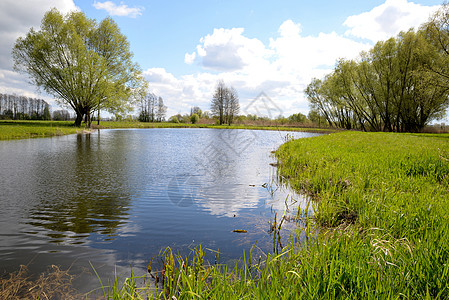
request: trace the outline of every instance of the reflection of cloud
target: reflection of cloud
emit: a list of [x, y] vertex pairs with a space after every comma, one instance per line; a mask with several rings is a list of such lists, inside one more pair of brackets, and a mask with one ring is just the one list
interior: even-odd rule
[[223, 184], [210, 185], [203, 188], [200, 193], [200, 197], [197, 198], [196, 203], [201, 207], [212, 215], [231, 217], [238, 214], [240, 210], [254, 208], [258, 206], [260, 198], [260, 196], [257, 189], [246, 184], [231, 184], [221, 183]]

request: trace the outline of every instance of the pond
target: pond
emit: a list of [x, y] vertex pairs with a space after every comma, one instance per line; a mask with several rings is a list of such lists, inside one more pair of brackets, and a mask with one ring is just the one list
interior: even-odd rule
[[[272, 251], [274, 246], [269, 222], [281, 217], [284, 213], [295, 214], [294, 208], [304, 200], [286, 187], [278, 186], [272, 152], [287, 139], [311, 137], [318, 134], [294, 132], [208, 129], [168, 129], [103, 130], [96, 133], [47, 138], [0, 142], [0, 273], [16, 271], [20, 264], [27, 265], [32, 273], [42, 272], [50, 265], [55, 264], [85, 275], [79, 276], [77, 283], [85, 292], [98, 286], [98, 279], [92, 280], [92, 264], [101, 276], [110, 277], [114, 267], [128, 269], [132, 265], [135, 273], [143, 272], [151, 258], [166, 247], [171, 247], [175, 253], [188, 253], [193, 248], [201, 244], [203, 248], [220, 251], [220, 261], [232, 264], [257, 242], [257, 251], [264, 253]], [[284, 244], [293, 225], [286, 222], [281, 235]], [[245, 230], [247, 233], [237, 233], [233, 230]]]

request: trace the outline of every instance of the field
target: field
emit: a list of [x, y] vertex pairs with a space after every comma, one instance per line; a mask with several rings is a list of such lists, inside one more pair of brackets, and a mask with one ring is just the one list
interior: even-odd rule
[[82, 129], [73, 126], [73, 122], [69, 121], [0, 121], [0, 140], [17, 139], [44, 137], [57, 136], [82, 132]]

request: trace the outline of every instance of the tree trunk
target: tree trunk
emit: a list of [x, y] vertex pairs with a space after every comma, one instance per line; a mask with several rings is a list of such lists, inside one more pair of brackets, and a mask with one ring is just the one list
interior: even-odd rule
[[76, 112], [75, 126], [77, 127], [81, 127], [81, 123], [83, 119], [83, 114], [82, 114], [78, 112]]

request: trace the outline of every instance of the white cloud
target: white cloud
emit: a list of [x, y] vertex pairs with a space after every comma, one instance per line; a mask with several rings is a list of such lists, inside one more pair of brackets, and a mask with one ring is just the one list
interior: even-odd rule
[[[235, 87], [239, 93], [242, 113], [254, 113], [258, 109], [250, 106], [248, 111], [243, 111], [259, 93], [264, 92], [282, 109], [284, 116], [299, 112], [306, 113], [308, 109], [308, 104], [303, 94], [304, 89], [313, 77], [322, 77], [331, 70], [337, 59], [342, 57], [354, 58], [363, 50], [367, 49], [372, 45], [365, 43], [360, 43], [339, 35], [333, 32], [328, 34], [321, 33], [317, 36], [303, 36], [300, 24], [287, 20], [280, 25], [277, 36], [270, 39], [269, 45], [265, 45], [258, 39], [245, 37], [243, 28], [222, 29], [214, 29], [213, 33], [201, 38], [195, 52], [185, 54], [185, 62], [190, 64], [196, 61], [206, 71], [199, 76], [182, 76], [177, 83], [179, 86], [188, 85], [188, 90], [197, 91], [190, 96], [184, 95], [178, 95], [174, 97], [186, 107], [204, 104], [203, 109], [208, 109], [213, 90], [218, 79], [223, 79], [226, 83]], [[207, 81], [198, 80], [201, 76], [205, 78], [208, 73]], [[215, 71], [212, 75], [208, 70]], [[173, 88], [170, 93], [175, 95]]]
[[[287, 20], [280, 25], [277, 36], [272, 36], [267, 46], [258, 39], [246, 37], [243, 28], [217, 29], [202, 38], [193, 53], [186, 53], [184, 61], [189, 64], [195, 62], [203, 68], [203, 76], [207, 75], [216, 80], [223, 79], [229, 84], [234, 86], [240, 94], [240, 102], [242, 108], [246, 107], [262, 90], [283, 110], [284, 116], [299, 112], [308, 113], [308, 103], [303, 92], [313, 77], [321, 78], [332, 70], [335, 63], [339, 58], [353, 59], [357, 57], [361, 51], [370, 49], [375, 42], [395, 35], [401, 31], [421, 25], [439, 6], [425, 6], [402, 0], [386, 0], [386, 2], [363, 14], [348, 17], [343, 25], [351, 28], [343, 35], [334, 32], [326, 33], [322, 32], [317, 35], [303, 35], [301, 24]], [[198, 102], [208, 104], [216, 83], [198, 81], [189, 81], [189, 90], [204, 90], [209, 89], [209, 93], [195, 93], [195, 97], [185, 98], [178, 94], [176, 99], [181, 99], [184, 106], [195, 106]], [[179, 77], [178, 85], [183, 86], [188, 76]], [[353, 37], [368, 39], [369, 41], [363, 43]]]
[[51, 99], [50, 97], [37, 94], [36, 88], [27, 84], [28, 80], [25, 76], [12, 71], [13, 62], [11, 55], [12, 48], [17, 38], [26, 34], [31, 27], [38, 28], [40, 25], [41, 20], [46, 12], [52, 8], [56, 8], [63, 13], [78, 9], [72, 0], [2, 0], [0, 3], [0, 39], [1, 43], [0, 52], [0, 93], [15, 93], [32, 97], [44, 98], [47, 100]]
[[221, 28], [219, 29], [214, 29], [213, 33], [201, 38], [200, 43], [197, 47], [196, 53], [186, 54], [186, 60], [193, 62], [192, 58], [198, 59], [202, 66], [207, 69], [215, 71], [233, 71], [240, 70], [252, 63], [265, 57], [271, 53], [265, 48], [262, 42], [255, 38], [251, 39], [243, 35], [244, 29], [242, 28], [237, 28], [227, 29]]
[[185, 55], [185, 59], [184, 60], [186, 64], [193, 64], [194, 60], [195, 62], [196, 56], [196, 52], [191, 53], [193, 54], [186, 53]]
[[100, 9], [107, 11], [109, 15], [114, 16], [124, 16], [128, 17], [135, 18], [138, 16], [142, 15], [143, 8], [139, 7], [129, 7], [125, 4], [121, 3], [120, 5], [117, 5], [111, 1], [100, 2], [94, 1], [93, 6], [97, 9], [102, 10]]
[[385, 3], [373, 8], [371, 11], [356, 15], [351, 16], [347, 18], [343, 25], [344, 25], [350, 28], [345, 35], [368, 39], [374, 42], [387, 39], [398, 34], [401, 31], [405, 31], [413, 27], [415, 28], [427, 21], [430, 15], [437, 10], [439, 6], [425, 6], [404, 0], [386, 0]]

